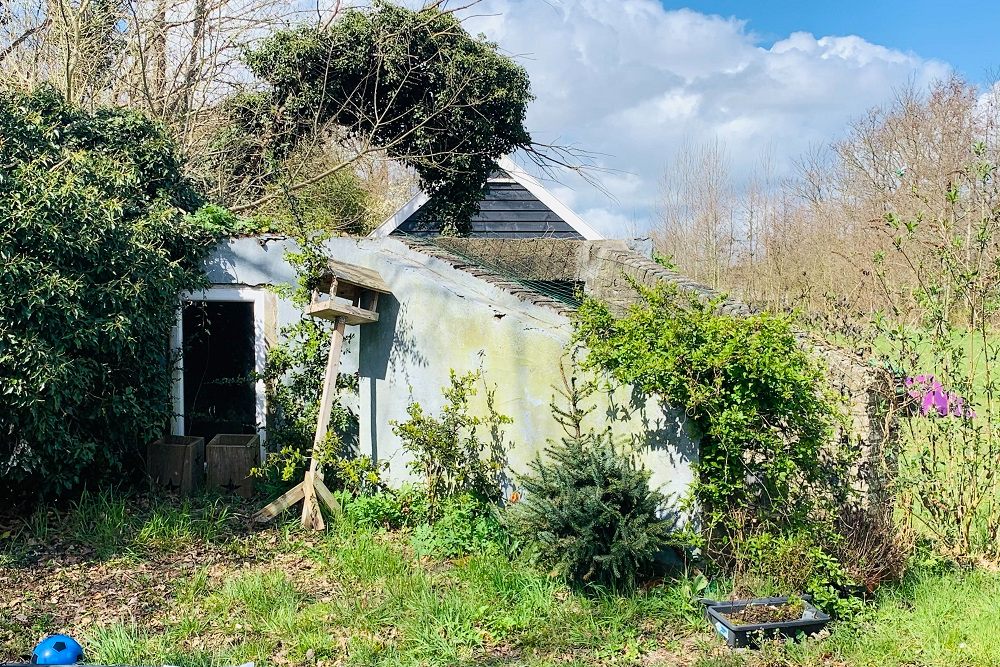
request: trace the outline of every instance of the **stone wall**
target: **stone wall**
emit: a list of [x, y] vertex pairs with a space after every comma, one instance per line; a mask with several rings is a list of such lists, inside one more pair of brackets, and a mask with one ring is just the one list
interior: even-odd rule
[[814, 339], [803, 338], [803, 344], [825, 364], [831, 387], [841, 400], [846, 426], [837, 430], [837, 446], [848, 448], [853, 464], [848, 477], [853, 488], [861, 493], [862, 503], [867, 506], [883, 506], [891, 500], [891, 485], [895, 477], [899, 439], [898, 411], [894, 403], [895, 391], [892, 377], [886, 370], [872, 367], [858, 355]]

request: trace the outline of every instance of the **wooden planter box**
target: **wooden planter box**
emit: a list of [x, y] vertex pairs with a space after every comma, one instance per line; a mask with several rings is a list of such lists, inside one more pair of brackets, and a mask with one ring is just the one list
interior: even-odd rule
[[210, 489], [223, 491], [229, 493], [236, 493], [245, 498], [252, 497], [254, 490], [254, 482], [250, 471], [259, 465], [260, 451], [260, 443], [259, 436], [255, 434], [218, 434], [210, 441], [206, 448], [207, 468], [207, 484]]
[[201, 487], [204, 473], [205, 453], [205, 443], [203, 437], [181, 436], [170, 435], [151, 442], [147, 447], [147, 472], [154, 485], [184, 495], [190, 495]]

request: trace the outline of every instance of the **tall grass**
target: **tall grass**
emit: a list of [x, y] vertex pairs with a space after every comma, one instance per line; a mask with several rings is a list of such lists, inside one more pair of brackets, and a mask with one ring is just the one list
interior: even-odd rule
[[1000, 574], [985, 571], [955, 572], [942, 573], [926, 571], [914, 573], [900, 586], [885, 591], [878, 606], [862, 620], [858, 628], [844, 631], [844, 637], [834, 637], [834, 647], [855, 665], [866, 667], [890, 667], [906, 665], [925, 665], [929, 667], [952, 667], [958, 665], [1000, 665], [1000, 621], [998, 617], [998, 601], [1000, 597]]
[[155, 634], [131, 625], [109, 625], [92, 630], [85, 639], [92, 652], [88, 658], [133, 664], [226, 665], [250, 660], [267, 665], [285, 662], [298, 663], [321, 660], [344, 665], [413, 665], [444, 666], [510, 662], [514, 664], [551, 664], [573, 658], [593, 664], [639, 656], [662, 636], [682, 636], [691, 632], [697, 613], [687, 587], [673, 583], [629, 596], [585, 596], [529, 566], [492, 549], [454, 562], [429, 563], [416, 558], [405, 535], [376, 534], [341, 524], [325, 536], [300, 550], [317, 565], [300, 575], [275, 569], [253, 569], [215, 580], [204, 567], [173, 587], [173, 605], [163, 629]]
[[207, 498], [173, 500], [145, 498], [145, 507], [135, 496], [110, 489], [93, 493], [85, 491], [79, 498], [64, 508], [45, 506], [38, 508], [24, 523], [19, 533], [10, 543], [11, 550], [23, 547], [26, 543], [79, 546], [89, 550], [98, 558], [126, 555], [138, 555], [180, 549], [196, 541], [212, 542], [227, 532], [231, 517], [229, 501], [219, 498]]

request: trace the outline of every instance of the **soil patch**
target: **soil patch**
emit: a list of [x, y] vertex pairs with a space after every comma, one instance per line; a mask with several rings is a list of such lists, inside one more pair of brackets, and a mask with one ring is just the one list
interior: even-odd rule
[[751, 604], [738, 611], [722, 614], [735, 625], [752, 625], [768, 623], [778, 623], [801, 619], [804, 611], [804, 603], [800, 600], [777, 604]]

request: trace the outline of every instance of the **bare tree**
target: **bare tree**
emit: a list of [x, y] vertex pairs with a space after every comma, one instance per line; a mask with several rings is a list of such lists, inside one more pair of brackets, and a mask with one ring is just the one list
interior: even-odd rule
[[669, 256], [694, 278], [716, 287], [722, 284], [723, 274], [733, 263], [737, 255], [736, 222], [737, 203], [726, 149], [717, 139], [700, 146], [684, 145], [673, 157], [664, 176], [661, 189], [660, 226], [654, 232], [655, 243], [660, 251]]

